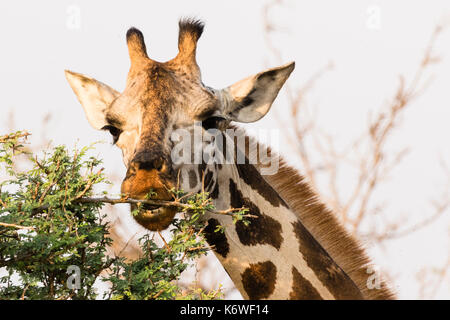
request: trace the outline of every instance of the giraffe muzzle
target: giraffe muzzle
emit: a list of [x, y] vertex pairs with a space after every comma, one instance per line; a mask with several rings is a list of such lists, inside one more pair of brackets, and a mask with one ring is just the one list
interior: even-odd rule
[[[163, 180], [160, 176], [161, 171], [151, 167], [142, 169], [140, 165], [131, 165], [121, 187], [121, 192], [130, 198], [135, 199], [144, 199], [163, 200], [167, 201], [172, 200], [172, 195], [168, 191], [171, 187], [170, 183]], [[177, 212], [177, 208], [173, 207], [164, 207], [156, 205], [144, 204], [138, 208], [136, 204], [132, 204], [131, 209], [134, 213], [133, 217], [142, 226], [152, 231], [162, 230], [167, 228], [172, 222], [174, 217]]]

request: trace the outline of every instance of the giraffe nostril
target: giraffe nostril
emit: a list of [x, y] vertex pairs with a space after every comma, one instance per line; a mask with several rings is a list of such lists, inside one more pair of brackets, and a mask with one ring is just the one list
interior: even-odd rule
[[159, 171], [161, 171], [163, 168], [164, 162], [162, 158], [158, 158], [158, 159], [153, 160], [153, 168]]
[[138, 165], [135, 163], [130, 163], [130, 165], [129, 165], [127, 170], [126, 177], [129, 177], [135, 175], [138, 169]]
[[161, 171], [165, 169], [165, 162], [162, 158], [158, 158], [150, 161], [141, 162], [138, 162], [137, 169], [140, 170], [154, 170]]

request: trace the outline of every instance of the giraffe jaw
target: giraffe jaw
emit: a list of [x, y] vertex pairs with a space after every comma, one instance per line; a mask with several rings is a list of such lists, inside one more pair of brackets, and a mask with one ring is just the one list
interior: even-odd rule
[[[177, 209], [173, 207], [157, 207], [153, 209], [143, 209], [138, 212], [134, 217], [136, 221], [144, 227], [152, 231], [165, 230], [172, 222], [174, 217], [177, 212]], [[132, 205], [132, 210], [136, 210], [136, 206]]]

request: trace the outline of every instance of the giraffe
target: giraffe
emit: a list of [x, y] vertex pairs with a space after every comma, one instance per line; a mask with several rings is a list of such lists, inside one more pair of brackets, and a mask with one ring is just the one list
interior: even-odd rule
[[[126, 37], [131, 64], [125, 88], [121, 93], [101, 82], [81, 74], [65, 70], [66, 77], [83, 108], [88, 121], [95, 129], [109, 131], [113, 138], [113, 143], [121, 149], [127, 171], [121, 185], [121, 192], [133, 198], [142, 199], [152, 190], [153, 199], [170, 200], [172, 196], [167, 190], [179, 183], [184, 191], [192, 193], [205, 189], [210, 194], [217, 210], [245, 207], [256, 217], [248, 226], [241, 222], [233, 223], [231, 217], [205, 213], [205, 237], [242, 296], [247, 299], [392, 299], [394, 295], [383, 281], [377, 289], [369, 289], [367, 267], [371, 262], [359, 243], [349, 235], [333, 214], [318, 198], [301, 175], [267, 147], [259, 143], [235, 124], [255, 122], [266, 115], [284, 83], [294, 69], [294, 62], [266, 70], [237, 82], [223, 89], [214, 89], [203, 84], [196, 58], [197, 43], [204, 29], [204, 22], [190, 18], [179, 20], [178, 53], [175, 58], [165, 62], [158, 62], [148, 57], [142, 32], [135, 28], [129, 28]], [[134, 219], [148, 230], [163, 230], [172, 223], [177, 209], [147, 205]], [[181, 140], [185, 141], [183, 155], [177, 158], [175, 150]], [[278, 165], [267, 175], [268, 163], [262, 155]], [[213, 232], [219, 225], [224, 227], [224, 232]], [[198, 137], [204, 137], [197, 143], [191, 143]], [[211, 143], [215, 148], [204, 151]], [[220, 151], [223, 162], [217, 161]]]

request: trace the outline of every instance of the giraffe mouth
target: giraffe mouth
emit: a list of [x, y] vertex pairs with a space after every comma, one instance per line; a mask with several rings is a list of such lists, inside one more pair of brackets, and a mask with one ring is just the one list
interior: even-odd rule
[[[177, 207], [164, 207], [155, 205], [151, 205], [145, 204], [134, 216], [135, 220], [144, 227], [152, 231], [165, 230], [172, 222], [174, 217], [177, 212]], [[137, 209], [137, 205], [131, 205], [131, 210], [133, 211]]]
[[142, 207], [144, 210], [151, 211], [155, 211], [160, 208], [162, 207], [157, 205], [144, 204]]

